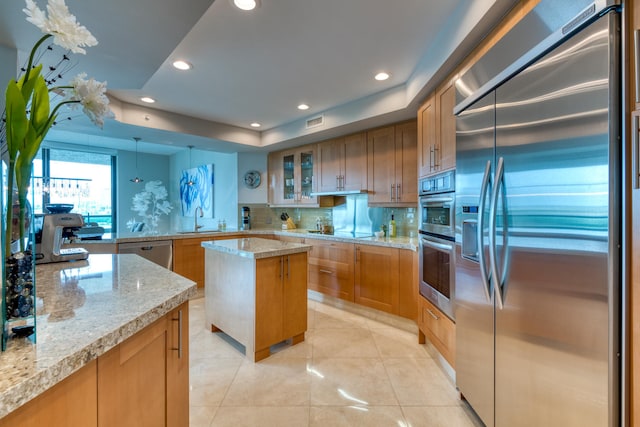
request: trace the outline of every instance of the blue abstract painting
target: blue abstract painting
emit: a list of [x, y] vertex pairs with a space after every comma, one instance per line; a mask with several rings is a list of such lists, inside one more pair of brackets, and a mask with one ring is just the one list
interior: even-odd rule
[[180, 189], [181, 211], [182, 216], [193, 216], [196, 208], [201, 207], [203, 212], [203, 216], [213, 218], [214, 214], [214, 165], [210, 164], [184, 170], [183, 169], [179, 183]]

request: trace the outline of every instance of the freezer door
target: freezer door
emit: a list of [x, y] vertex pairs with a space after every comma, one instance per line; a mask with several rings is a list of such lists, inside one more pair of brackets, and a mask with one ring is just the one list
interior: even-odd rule
[[496, 90], [496, 163], [503, 162], [503, 175], [494, 177], [495, 251], [493, 266], [503, 307], [496, 309], [496, 426], [594, 427], [613, 425], [617, 408], [612, 391], [618, 387], [609, 373], [611, 365], [617, 365], [615, 342], [617, 317], [610, 315], [610, 304], [617, 299], [610, 293], [618, 288], [616, 275], [618, 235], [614, 228], [619, 219], [615, 174], [620, 172], [617, 151], [620, 118], [615, 106], [619, 105], [615, 68], [618, 64], [616, 34], [610, 31], [618, 15], [612, 13], [597, 21], [540, 59]]
[[495, 120], [494, 111], [495, 96], [492, 92], [456, 117], [456, 240], [455, 279], [456, 289], [455, 304], [456, 332], [456, 382], [459, 390], [487, 426], [492, 426], [494, 417], [494, 303], [488, 266], [488, 203], [491, 193], [491, 181], [495, 142], [494, 133]]

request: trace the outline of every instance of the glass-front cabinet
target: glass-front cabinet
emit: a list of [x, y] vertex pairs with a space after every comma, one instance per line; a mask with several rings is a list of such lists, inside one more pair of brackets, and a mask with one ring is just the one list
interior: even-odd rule
[[315, 144], [284, 151], [269, 153], [269, 201], [270, 205], [285, 206], [318, 205], [317, 197], [310, 195], [316, 191], [315, 174]]

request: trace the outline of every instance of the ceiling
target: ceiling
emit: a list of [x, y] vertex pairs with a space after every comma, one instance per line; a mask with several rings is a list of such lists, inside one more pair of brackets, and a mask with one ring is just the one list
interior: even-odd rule
[[[98, 39], [100, 45], [87, 49], [87, 56], [73, 55], [74, 69], [63, 77], [68, 78], [82, 71], [99, 80], [106, 80], [116, 120], [109, 120], [102, 129], [96, 128], [80, 115], [57, 125], [48, 135], [55, 141], [133, 150], [133, 136], [142, 137], [138, 150], [170, 155], [189, 145], [202, 149], [225, 152], [263, 150], [317, 140], [330, 136], [415, 116], [416, 107], [429, 85], [452, 66], [450, 57], [463, 55], [476, 40], [514, 1], [502, 0], [399, 0], [264, 0], [258, 9], [248, 12], [235, 8], [229, 0], [66, 0], [69, 9]], [[24, 17], [22, 0], [0, 1], [0, 45], [18, 49], [20, 65], [40, 33]], [[175, 59], [185, 59], [194, 65], [191, 71], [179, 71], [170, 66]], [[305, 126], [306, 120], [320, 115], [325, 117], [325, 126], [309, 130]], [[379, 83], [373, 77], [379, 70], [391, 73], [391, 79]], [[138, 99], [142, 96], [152, 96], [157, 102], [149, 106]], [[301, 102], [310, 105], [310, 110], [301, 111], [296, 108]], [[257, 121], [262, 125], [257, 131], [249, 125]], [[36, 0], [40, 8], [45, 9], [44, 0]]]

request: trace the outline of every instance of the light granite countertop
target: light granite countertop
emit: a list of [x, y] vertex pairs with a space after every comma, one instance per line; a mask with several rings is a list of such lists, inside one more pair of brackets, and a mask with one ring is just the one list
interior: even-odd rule
[[260, 259], [286, 255], [309, 251], [313, 247], [310, 245], [269, 239], [257, 238], [241, 238], [237, 239], [232, 239], [201, 242], [201, 246], [207, 249], [248, 258]]
[[338, 233], [333, 235], [327, 234], [312, 233], [305, 229], [282, 230], [278, 229], [256, 229], [254, 230], [200, 231], [196, 233], [192, 232], [171, 232], [163, 234], [150, 235], [146, 235], [142, 233], [119, 233], [100, 240], [87, 240], [75, 243], [75, 246], [84, 246], [96, 244], [105, 244], [126, 243], [148, 241], [183, 239], [208, 237], [217, 238], [221, 238], [227, 236], [239, 236], [248, 235], [252, 236], [267, 235], [286, 236], [304, 238], [319, 239], [362, 244], [397, 248], [410, 250], [414, 252], [418, 250], [418, 237], [407, 237], [403, 236], [391, 238], [387, 237], [379, 238], [368, 236], [357, 237], [348, 233], [342, 234]]
[[19, 338], [10, 341], [6, 352], [0, 352], [0, 419], [56, 384], [88, 363], [146, 327], [184, 302], [196, 293], [195, 283], [136, 255], [92, 255], [85, 261], [45, 264], [36, 266], [37, 306], [37, 345]]

